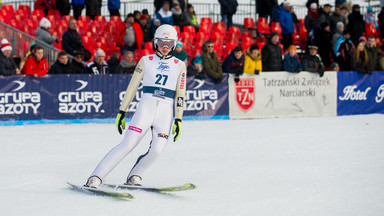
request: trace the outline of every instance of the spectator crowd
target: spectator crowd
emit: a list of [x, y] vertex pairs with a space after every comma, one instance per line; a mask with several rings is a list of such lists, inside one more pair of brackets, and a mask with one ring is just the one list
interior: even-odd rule
[[[205, 79], [209, 77], [217, 83], [222, 82], [224, 73], [234, 74], [236, 83], [243, 73], [257, 75], [263, 72], [284, 71], [295, 73], [303, 71], [318, 73], [321, 78], [325, 71], [355, 71], [370, 75], [373, 71], [384, 70], [384, 54], [379, 35], [367, 34], [366, 29], [366, 24], [373, 24], [377, 32], [384, 31], [384, 6], [376, 19], [370, 6], [363, 15], [359, 5], [353, 5], [348, 11], [348, 5], [343, 1], [336, 1], [335, 5], [325, 4], [321, 7], [316, 0], [307, 0], [308, 12], [303, 21], [307, 33], [304, 47], [294, 43], [293, 38], [294, 33], [299, 31], [300, 22], [297, 18], [294, 9], [287, 0], [278, 5], [276, 0], [263, 0], [264, 4], [257, 1], [259, 17], [270, 17], [270, 22], [278, 22], [281, 27], [281, 31], [273, 31], [268, 34], [259, 36], [268, 38], [265, 44], [253, 43], [245, 47], [240, 44], [234, 46], [222, 61], [216, 51], [216, 44], [210, 37], [201, 44], [201, 52], [190, 54], [179, 40], [172, 54], [188, 65], [188, 76], [194, 76], [198, 79]], [[34, 7], [46, 11], [57, 8], [62, 16], [69, 14], [72, 5], [74, 16], [68, 20], [68, 28], [62, 36], [61, 41], [63, 51], [57, 54], [57, 59], [52, 65], [48, 66], [43, 47], [35, 44], [31, 45], [29, 54], [20, 61], [15, 61], [11, 55], [12, 47], [7, 38], [1, 40], [0, 65], [0, 75], [6, 76], [22, 74], [38, 77], [50, 74], [132, 74], [136, 65], [135, 55], [144, 49], [147, 44], [152, 42], [154, 33], [160, 24], [167, 24], [178, 26], [182, 32], [185, 26], [192, 26], [198, 32], [199, 25], [193, 6], [182, 0], [166, 1], [155, 1], [156, 11], [155, 17], [151, 18], [147, 10], [130, 12], [124, 21], [117, 26], [114, 40], [120, 52], [113, 52], [107, 60], [106, 50], [101, 47], [93, 52], [89, 50], [78, 31], [76, 19], [80, 16], [83, 9], [87, 8], [86, 14], [92, 19], [101, 14], [101, 0], [73, 0], [70, 5], [68, 1], [56, 1], [55, 5], [47, 5], [47, 2], [37, 0]], [[36, 38], [51, 45], [58, 40], [58, 36], [50, 33], [52, 23], [45, 17], [40, 20], [39, 26], [35, 32]], [[237, 0], [220, 0], [222, 19], [227, 28], [233, 25], [232, 17], [236, 12]], [[108, 6], [111, 16], [120, 16], [120, 0], [108, 0]]]

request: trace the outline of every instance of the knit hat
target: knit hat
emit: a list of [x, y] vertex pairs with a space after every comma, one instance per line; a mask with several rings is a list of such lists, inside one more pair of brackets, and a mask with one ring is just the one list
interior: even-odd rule
[[259, 48], [257, 44], [252, 44], [250, 47], [250, 49], [251, 51], [257, 49], [255, 50], [259, 50]]
[[338, 29], [340, 26], [344, 26], [344, 23], [342, 22], [337, 22], [336, 28]]
[[320, 27], [321, 25], [321, 29], [324, 29], [329, 26], [328, 22], [324, 22], [322, 23], [321, 23]]
[[175, 48], [179, 46], [183, 48], [183, 45], [179, 40], [176, 44]]
[[40, 27], [47, 28], [47, 29], [51, 27], [51, 23], [47, 18], [43, 17], [40, 21]]
[[338, 63], [337, 62], [333, 62], [330, 66], [330, 69], [333, 70], [334, 70], [335, 67], [339, 67]]
[[105, 57], [105, 52], [100, 48], [99, 47], [96, 51], [96, 57], [103, 56]]
[[274, 36], [279, 36], [279, 33], [277, 31], [273, 31], [272, 33], [271, 31], [270, 38], [276, 37]]
[[285, 6], [290, 6], [290, 2], [286, 0], [283, 2], [284, 7]]
[[11, 45], [8, 41], [7, 39], [3, 39], [1, 42], [1, 51], [3, 52], [7, 50], [11, 50], [10, 51], [12, 50], [12, 46]]
[[200, 54], [197, 54], [194, 59], [193, 62], [193, 64], [201, 64], [202, 66], [202, 59]]
[[372, 7], [368, 7], [367, 9], [367, 13], [373, 12], [373, 8]]
[[317, 4], [314, 2], [310, 4], [310, 9], [317, 9]]

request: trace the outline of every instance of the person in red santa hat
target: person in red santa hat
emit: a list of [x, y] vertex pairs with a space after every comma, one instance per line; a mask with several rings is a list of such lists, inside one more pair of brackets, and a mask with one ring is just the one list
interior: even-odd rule
[[10, 43], [9, 43], [7, 39], [3, 39], [2, 41], [1, 39], [1, 43], [0, 50], [1, 48], [0, 57], [0, 75], [6, 76], [17, 75], [15, 74], [20, 74], [20, 71], [14, 60], [11, 56], [12, 51], [12, 47]]

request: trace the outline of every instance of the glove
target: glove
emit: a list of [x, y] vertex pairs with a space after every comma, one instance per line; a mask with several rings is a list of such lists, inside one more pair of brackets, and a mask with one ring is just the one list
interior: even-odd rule
[[180, 137], [181, 131], [181, 120], [179, 119], [175, 119], [175, 120], [172, 130], [172, 134], [175, 134], [174, 138], [174, 142], [176, 142], [176, 140]]
[[323, 77], [324, 73], [324, 71], [322, 70], [320, 71], [319, 72], [319, 76], [322, 77]]
[[234, 80], [236, 83], [240, 81], [240, 80], [239, 76], [235, 76]]
[[254, 74], [259, 75], [260, 71], [255, 69], [254, 72]]
[[125, 128], [125, 112], [120, 110], [116, 118], [115, 123], [119, 133], [122, 134], [122, 132]]

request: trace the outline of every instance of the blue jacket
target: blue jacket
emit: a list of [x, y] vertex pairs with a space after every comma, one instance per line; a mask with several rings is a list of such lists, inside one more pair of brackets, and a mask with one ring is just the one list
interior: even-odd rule
[[225, 59], [222, 65], [223, 72], [226, 73], [238, 74], [239, 75], [243, 73], [244, 69], [244, 62], [245, 58], [243, 54], [240, 59], [236, 59], [235, 55], [233, 50]]
[[295, 54], [292, 58], [288, 53], [286, 54], [285, 54], [283, 62], [283, 70], [289, 72], [298, 72], [302, 71], [302, 66], [298, 59], [298, 58]]
[[71, 3], [71, 5], [85, 5], [85, 0], [72, 0]]
[[280, 25], [282, 28], [282, 34], [293, 34], [294, 32], [294, 26], [292, 17], [291, 12], [287, 10], [283, 7], [281, 7], [280, 10], [279, 21]]
[[108, 0], [108, 9], [120, 9], [120, 0]]

